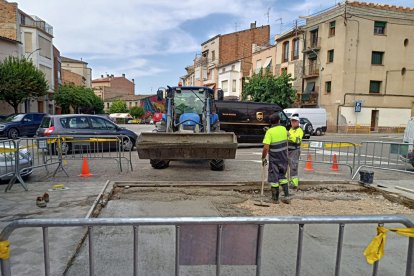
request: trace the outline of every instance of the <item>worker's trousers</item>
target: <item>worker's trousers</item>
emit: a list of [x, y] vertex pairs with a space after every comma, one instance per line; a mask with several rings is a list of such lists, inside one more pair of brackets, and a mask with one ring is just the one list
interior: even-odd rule
[[300, 148], [292, 150], [291, 149], [288, 153], [289, 170], [291, 182], [291, 184], [297, 187], [299, 185], [298, 170], [299, 161], [300, 155]]

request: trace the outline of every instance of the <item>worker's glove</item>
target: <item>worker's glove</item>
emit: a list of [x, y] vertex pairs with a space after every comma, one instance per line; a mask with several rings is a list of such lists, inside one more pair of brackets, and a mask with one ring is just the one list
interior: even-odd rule
[[263, 167], [267, 166], [268, 162], [266, 158], [262, 158], [262, 165]]

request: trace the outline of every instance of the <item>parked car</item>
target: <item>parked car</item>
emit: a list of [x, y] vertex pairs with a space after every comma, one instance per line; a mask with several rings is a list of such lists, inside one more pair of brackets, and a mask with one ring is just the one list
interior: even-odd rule
[[309, 139], [311, 135], [313, 132], [313, 127], [311, 122], [306, 118], [300, 118], [300, 126], [304, 132], [304, 139]]
[[327, 131], [327, 119], [326, 110], [323, 108], [286, 108], [288, 109], [284, 109], [284, 111], [288, 117], [290, 117], [296, 115], [300, 117], [301, 118], [303, 117], [309, 119], [312, 123], [313, 127], [313, 131], [312, 135], [320, 136], [321, 135]]
[[[122, 141], [122, 146], [124, 150], [131, 150], [135, 145], [137, 138], [137, 133], [117, 125], [111, 121], [101, 116], [97, 115], [75, 114], [71, 114], [69, 115], [48, 115], [44, 117], [37, 131], [37, 136], [41, 137], [58, 136], [56, 135], [67, 136], [82, 135], [98, 137], [112, 135], [110, 136], [124, 135], [130, 138]], [[71, 143], [64, 143], [62, 146], [62, 152], [69, 152], [71, 149]]]
[[[8, 181], [13, 177], [13, 173], [15, 169], [15, 152], [6, 150], [14, 148], [14, 145], [10, 143], [2, 143], [0, 146], [1, 151], [0, 156], [0, 181]], [[32, 170], [33, 160], [30, 152], [26, 149], [21, 149], [19, 152], [19, 168], [21, 171], [21, 175], [23, 179], [27, 178], [32, 174], [33, 168]]]
[[14, 114], [7, 117], [4, 121], [0, 122], [0, 136], [4, 137], [8, 137], [10, 139], [17, 139], [18, 137], [27, 136], [31, 137], [35, 135], [38, 128], [43, 118], [47, 114], [43, 113], [28, 113], [24, 114]]

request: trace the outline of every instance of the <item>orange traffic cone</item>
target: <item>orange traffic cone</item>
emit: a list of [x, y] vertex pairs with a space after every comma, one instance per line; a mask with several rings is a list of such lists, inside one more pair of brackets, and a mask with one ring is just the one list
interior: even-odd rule
[[331, 167], [331, 170], [334, 171], [339, 171], [338, 163], [337, 162], [337, 157], [335, 153], [333, 156], [333, 163]]
[[313, 171], [312, 160], [311, 154], [309, 152], [308, 154], [307, 160], [306, 162], [305, 171]]
[[82, 169], [82, 171], [80, 175], [78, 176], [83, 177], [88, 177], [92, 176], [92, 175], [89, 170], [88, 161], [87, 163], [87, 159], [86, 156], [83, 160]]

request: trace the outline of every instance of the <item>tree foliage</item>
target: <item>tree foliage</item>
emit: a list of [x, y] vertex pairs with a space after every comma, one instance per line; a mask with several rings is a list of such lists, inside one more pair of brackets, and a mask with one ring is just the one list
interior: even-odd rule
[[109, 113], [128, 113], [129, 110], [128, 110], [126, 102], [121, 100], [117, 100], [113, 102], [109, 110]]
[[13, 107], [15, 113], [18, 113], [18, 105], [26, 100], [32, 99], [36, 99], [47, 94], [48, 86], [44, 73], [35, 67], [31, 61], [27, 59], [14, 57], [10, 56], [0, 63], [0, 100], [4, 101]]
[[54, 98], [56, 102], [62, 109], [62, 113], [65, 114], [70, 113], [71, 107], [75, 112], [86, 113], [103, 113], [104, 105], [103, 101], [96, 95], [92, 89], [82, 86], [78, 86], [71, 84], [66, 84], [61, 86], [58, 93], [56, 93]]
[[243, 95], [243, 100], [247, 100], [249, 95], [254, 102], [260, 102], [275, 103], [284, 108], [290, 107], [294, 102], [296, 98], [296, 91], [292, 87], [292, 82], [295, 79], [291, 77], [291, 74], [287, 74], [284, 72], [279, 76], [273, 76], [270, 72], [266, 71], [266, 72], [261, 71], [248, 79], [248, 83], [245, 85]]
[[130, 115], [134, 117], [134, 118], [138, 118], [142, 117], [145, 113], [145, 111], [143, 107], [133, 106], [135, 107], [131, 107], [130, 112], [129, 110]]

